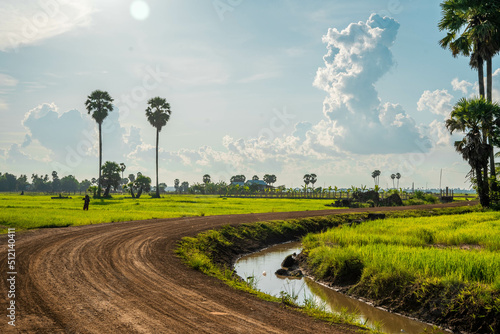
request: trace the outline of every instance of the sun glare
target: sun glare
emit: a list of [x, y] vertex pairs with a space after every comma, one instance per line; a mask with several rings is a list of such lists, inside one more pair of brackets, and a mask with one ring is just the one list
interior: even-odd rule
[[133, 18], [140, 21], [147, 19], [149, 17], [150, 11], [149, 5], [145, 1], [141, 0], [137, 0], [133, 1], [130, 7], [130, 13]]

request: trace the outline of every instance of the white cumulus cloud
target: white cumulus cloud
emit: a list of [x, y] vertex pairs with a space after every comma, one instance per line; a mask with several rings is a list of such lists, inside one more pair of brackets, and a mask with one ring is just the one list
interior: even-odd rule
[[412, 118], [408, 116], [401, 106], [389, 103], [383, 104], [379, 98], [374, 84], [393, 67], [394, 61], [390, 48], [394, 44], [399, 27], [399, 23], [390, 18], [372, 14], [366, 22], [353, 23], [341, 31], [332, 27], [322, 39], [327, 45], [328, 51], [324, 58], [325, 66], [318, 69], [313, 85], [329, 93], [324, 102], [324, 113], [332, 123], [333, 144], [341, 150], [359, 154], [384, 153], [399, 153], [417, 151], [421, 150], [415, 142], [425, 140]]
[[447, 90], [436, 90], [432, 92], [426, 89], [422, 95], [417, 104], [417, 109], [420, 111], [428, 110], [434, 114], [443, 116], [448, 117], [451, 112], [452, 108], [452, 104], [453, 96], [449, 94]]
[[465, 80], [459, 81], [458, 78], [454, 78], [451, 83], [454, 91], [460, 91], [465, 94], [468, 94], [468, 91], [470, 87], [473, 87], [473, 84], [468, 82]]

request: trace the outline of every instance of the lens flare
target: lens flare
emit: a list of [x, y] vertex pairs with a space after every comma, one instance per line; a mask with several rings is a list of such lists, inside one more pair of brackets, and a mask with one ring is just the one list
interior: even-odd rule
[[149, 5], [145, 1], [141, 0], [136, 0], [135, 2], [134, 0], [130, 6], [130, 13], [133, 18], [140, 21], [147, 19], [149, 17], [150, 11]]

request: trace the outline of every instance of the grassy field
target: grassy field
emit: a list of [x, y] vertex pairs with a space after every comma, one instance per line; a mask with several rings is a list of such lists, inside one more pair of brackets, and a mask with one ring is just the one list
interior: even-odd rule
[[222, 198], [218, 196], [174, 195], [167, 195], [160, 199], [152, 199], [148, 197], [137, 199], [127, 198], [121, 195], [115, 196], [111, 199], [97, 200], [91, 200], [89, 211], [83, 211], [83, 196], [76, 195], [69, 199], [51, 199], [51, 196], [36, 195], [0, 194], [0, 233], [5, 233], [7, 227], [14, 227], [20, 230], [27, 229], [83, 225], [122, 221], [193, 216], [271, 212], [302, 211], [313, 210], [332, 209], [332, 207], [326, 207], [327, 202], [323, 200], [305, 199], [284, 199]]
[[358, 226], [337, 228], [321, 234], [307, 236], [304, 240], [304, 246], [308, 250], [311, 261], [318, 263], [319, 274], [325, 275], [328, 270], [340, 265], [339, 261], [359, 261], [364, 270], [387, 273], [396, 273], [414, 276], [436, 278], [461, 282], [474, 282], [492, 284], [500, 290], [500, 212], [487, 212], [435, 217], [396, 219], [366, 222]]
[[319, 234], [310, 234], [303, 239], [303, 246], [308, 255], [308, 263], [315, 277], [332, 282], [337, 285], [351, 285], [349, 292], [408, 310], [418, 310], [423, 313], [431, 311], [440, 316], [436, 319], [445, 323], [447, 318], [458, 324], [460, 329], [468, 332], [487, 333], [496, 333], [500, 328], [500, 212], [475, 212], [459, 215], [412, 218], [395, 218], [365, 222], [358, 225], [344, 225]]

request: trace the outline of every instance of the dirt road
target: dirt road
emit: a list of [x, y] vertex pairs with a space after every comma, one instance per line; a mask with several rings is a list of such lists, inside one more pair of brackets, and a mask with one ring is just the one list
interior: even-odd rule
[[[31, 231], [16, 235], [16, 254], [15, 299], [6, 299], [9, 286], [7, 270], [7, 235], [0, 236], [0, 271], [2, 275], [0, 283], [0, 333], [7, 333], [354, 333], [352, 328], [331, 325], [283, 308], [279, 304], [262, 301], [246, 293], [234, 290], [217, 280], [186, 267], [173, 253], [177, 243], [183, 236], [192, 236], [204, 230], [228, 224], [333, 214], [345, 212], [368, 211], [356, 209], [279, 213], [236, 215], [138, 221]], [[16, 328], [8, 324], [7, 309], [9, 300], [15, 300]]]

